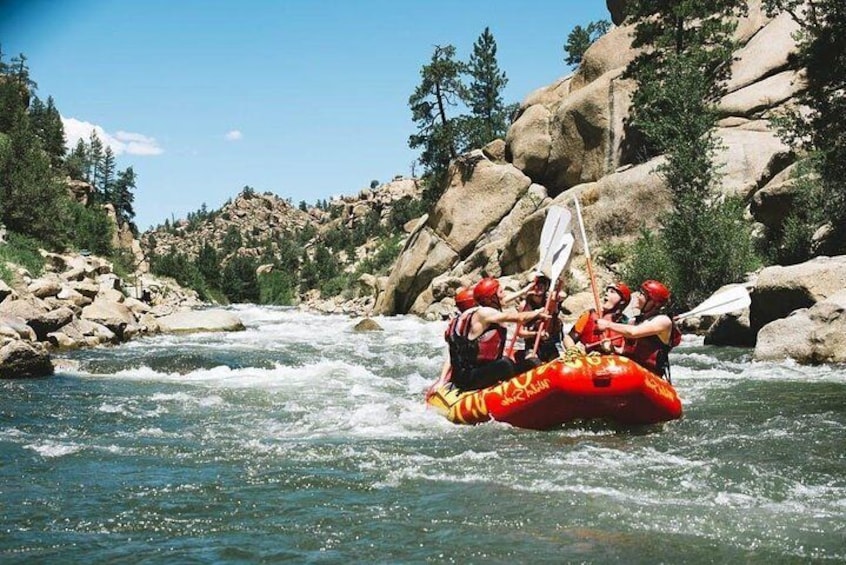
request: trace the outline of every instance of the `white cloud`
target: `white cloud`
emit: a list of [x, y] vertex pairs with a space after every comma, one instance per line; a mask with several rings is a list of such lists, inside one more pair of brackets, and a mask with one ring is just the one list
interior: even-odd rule
[[237, 141], [242, 139], [243, 135], [241, 131], [237, 130], [231, 130], [224, 135], [225, 139], [229, 141]]
[[162, 154], [164, 152], [154, 138], [138, 133], [118, 131], [113, 135], [105, 131], [101, 126], [72, 118], [62, 118], [68, 148], [72, 150], [80, 139], [88, 141], [93, 130], [103, 143], [111, 148], [116, 155], [124, 154], [149, 156]]

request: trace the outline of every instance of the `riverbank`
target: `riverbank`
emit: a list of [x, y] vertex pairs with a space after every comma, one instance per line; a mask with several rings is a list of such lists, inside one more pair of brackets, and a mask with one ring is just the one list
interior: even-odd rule
[[110, 344], [119, 344], [140, 336], [161, 333], [182, 333], [194, 331], [228, 331], [244, 329], [241, 321], [233, 314], [219, 310], [195, 310], [206, 306], [194, 291], [182, 288], [173, 281], [146, 274], [135, 274], [131, 281], [122, 279], [115, 271], [112, 263], [99, 257], [77, 254], [63, 255], [41, 251], [46, 261], [44, 273], [36, 277], [22, 267], [13, 266], [13, 281], [0, 281], [0, 378], [19, 378], [48, 376], [55, 370], [51, 353]]

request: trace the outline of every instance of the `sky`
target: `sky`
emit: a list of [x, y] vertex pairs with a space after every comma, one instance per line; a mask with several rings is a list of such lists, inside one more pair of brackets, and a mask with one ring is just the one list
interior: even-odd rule
[[505, 103], [520, 102], [530, 93], [573, 71], [564, 62], [563, 44], [573, 27], [609, 17], [604, 0], [537, 0], [528, 4], [499, 0], [237, 0], [0, 0], [0, 43], [5, 61], [23, 52], [42, 101], [52, 95], [63, 120], [69, 146], [95, 129], [116, 153], [118, 170], [132, 166], [138, 176], [135, 194], [136, 223], [141, 230], [185, 216], [204, 205], [216, 210], [248, 185], [260, 192], [272, 192], [297, 204], [357, 193], [375, 180], [385, 182], [397, 175], [409, 176], [418, 153], [408, 148], [407, 139], [415, 130], [407, 100], [420, 81], [420, 69], [430, 61], [435, 45], [455, 45], [458, 59], [468, 60], [478, 36], [489, 27], [497, 43], [497, 61], [509, 80], [504, 92]]

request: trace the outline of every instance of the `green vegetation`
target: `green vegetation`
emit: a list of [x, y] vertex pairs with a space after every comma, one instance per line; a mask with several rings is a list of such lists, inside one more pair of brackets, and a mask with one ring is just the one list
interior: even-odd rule
[[599, 20], [589, 23], [585, 28], [579, 25], [575, 26], [568, 36], [564, 49], [566, 56], [564, 60], [567, 65], [576, 66], [581, 62], [584, 54], [587, 50], [595, 41], [609, 30], [611, 23], [606, 20]]
[[[38, 246], [57, 252], [86, 249], [96, 254], [114, 259], [111, 246], [113, 227], [102, 205], [112, 204], [120, 224], [129, 223], [130, 229], [135, 230], [133, 204], [136, 176], [131, 166], [123, 171], [115, 171], [115, 155], [93, 134], [89, 143], [80, 141], [71, 153], [67, 153], [61, 116], [52, 97], [44, 103], [35, 93], [37, 85], [30, 77], [26, 56], [20, 54], [8, 63], [0, 49], [0, 221], [9, 231], [9, 244], [2, 247], [5, 260], [21, 263], [31, 270], [40, 270], [40, 262], [29, 251]], [[86, 204], [79, 203], [71, 195], [63, 180], [65, 176], [90, 182], [93, 190]]]
[[633, 255], [624, 271], [628, 283], [639, 284], [644, 278], [660, 278], [672, 287], [676, 308], [685, 308], [700, 301], [723, 284], [740, 280], [757, 263], [748, 222], [743, 219], [741, 203], [732, 198], [725, 198], [716, 191], [719, 175], [712, 163], [718, 144], [713, 132], [716, 121], [716, 102], [722, 94], [734, 46], [730, 38], [738, 16], [745, 8], [745, 2], [738, 0], [722, 0], [706, 3], [690, 0], [658, 2], [640, 0], [629, 2], [628, 13], [636, 22], [633, 46], [646, 49], [630, 64], [627, 74], [637, 82], [638, 88], [634, 95], [631, 123], [646, 139], [649, 155], [665, 154], [667, 161], [658, 168], [672, 195], [673, 209], [661, 222], [662, 228], [658, 234], [643, 234], [635, 246]]
[[[846, 27], [846, 4], [841, 0], [816, 0], [806, 7], [798, 0], [763, 0], [769, 15], [785, 12], [801, 27], [796, 37], [799, 51], [794, 65], [806, 68], [806, 89], [797, 96], [797, 108], [780, 117], [777, 123], [786, 142], [805, 150], [807, 158], [798, 173], [800, 185], [796, 204], [781, 233], [775, 234], [781, 252], [775, 257], [780, 261], [795, 262], [817, 254], [840, 254], [846, 252], [846, 127], [842, 118], [846, 113], [846, 43], [843, 32]], [[811, 237], [821, 225], [826, 225], [831, 234], [822, 245], [812, 245]]]
[[[469, 149], [480, 147], [505, 134], [511, 114], [517, 105], [504, 105], [501, 94], [507, 83], [507, 76], [499, 69], [496, 57], [496, 42], [489, 29], [485, 29], [473, 46], [469, 63], [457, 60], [454, 45], [436, 46], [429, 63], [420, 70], [421, 81], [409, 99], [412, 118], [417, 126], [417, 132], [409, 137], [409, 147], [422, 150], [419, 161], [423, 168], [423, 179], [425, 183], [424, 200], [429, 207], [438, 199], [449, 184], [448, 172], [450, 162]], [[471, 79], [469, 85], [464, 82], [465, 78]], [[459, 114], [461, 109], [466, 109], [467, 113]]]
[[39, 252], [39, 248], [43, 247], [43, 243], [38, 240], [28, 236], [12, 232], [8, 233], [8, 240], [6, 244], [0, 245], [0, 279], [7, 281], [13, 280], [13, 275], [5, 264], [10, 263], [22, 266], [34, 276], [39, 276], [43, 271], [45, 264], [45, 259]]

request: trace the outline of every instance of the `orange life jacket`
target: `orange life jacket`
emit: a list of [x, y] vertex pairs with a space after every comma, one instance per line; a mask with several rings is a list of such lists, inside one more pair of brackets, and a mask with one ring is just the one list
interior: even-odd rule
[[[588, 311], [583, 313], [574, 325], [572, 331], [576, 333], [578, 340], [588, 349], [605, 339], [612, 339], [612, 345], [619, 345], [622, 335], [611, 330], [607, 330], [604, 336], [602, 331], [597, 328], [596, 323], [599, 317], [593, 308]], [[620, 322], [623, 317], [621, 313], [615, 313], [610, 320], [614, 322]]]

